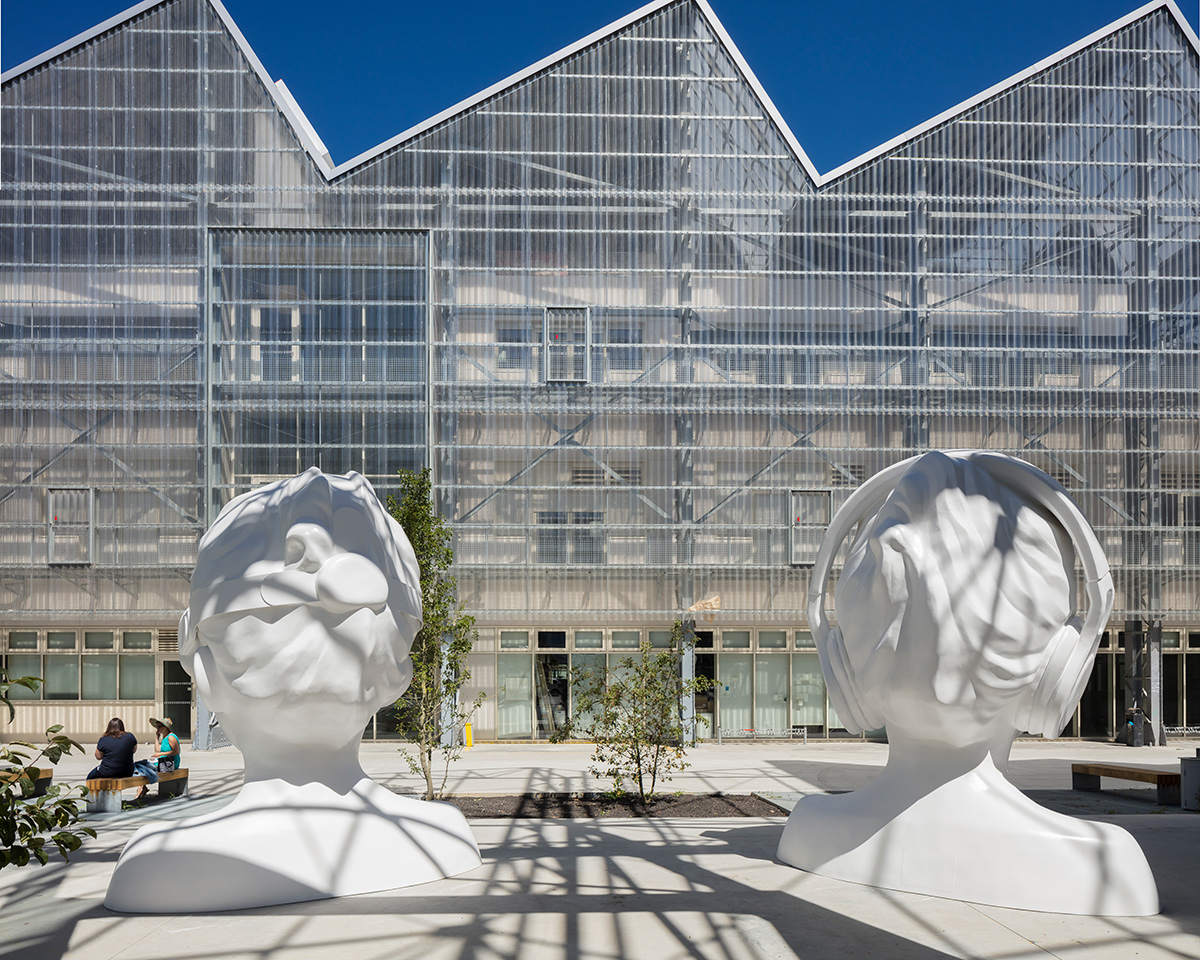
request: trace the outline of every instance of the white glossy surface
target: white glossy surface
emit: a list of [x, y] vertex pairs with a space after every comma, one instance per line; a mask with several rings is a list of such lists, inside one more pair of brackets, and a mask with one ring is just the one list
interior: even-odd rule
[[[1056, 737], [1079, 697], [1112, 602], [1111, 580], [1095, 537], [1059, 485], [1027, 464], [1000, 455], [971, 452], [951, 455], [930, 453], [891, 468], [864, 484], [835, 516], [814, 568], [809, 613], [833, 705], [851, 731], [887, 725], [889, 761], [881, 777], [851, 794], [807, 796], [792, 811], [779, 845], [780, 859], [815, 873], [875, 886], [1023, 909], [1099, 915], [1151, 915], [1159, 910], [1154, 878], [1138, 845], [1122, 828], [1052, 813], [1029, 800], [1002, 776], [1015, 736], [1024, 729]], [[834, 594], [839, 626], [830, 626], [824, 616], [825, 582], [841, 542], [857, 521], [859, 526]], [[1075, 614], [1075, 554], [1083, 561], [1088, 610]]]
[[[214, 815], [144, 827], [127, 845], [114, 871], [105, 902], [110, 909], [142, 913], [235, 909], [388, 889], [453, 876], [480, 864], [479, 850], [467, 822], [454, 806], [397, 796], [366, 777], [357, 758], [362, 731], [372, 714], [401, 695], [412, 677], [408, 648], [421, 623], [418, 565], [403, 530], [383, 511], [368, 481], [354, 473], [338, 478], [312, 469], [298, 477], [261, 488], [230, 502], [201, 541], [189, 608], [180, 621], [180, 660], [245, 760], [245, 782], [234, 803]], [[170, 888], [170, 898], [150, 895]]]

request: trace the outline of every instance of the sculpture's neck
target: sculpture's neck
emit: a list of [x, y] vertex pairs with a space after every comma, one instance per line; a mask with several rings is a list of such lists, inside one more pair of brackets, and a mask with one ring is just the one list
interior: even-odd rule
[[[964, 745], [956, 745], [913, 738], [903, 732], [888, 730], [889, 752], [887, 764], [889, 769], [904, 772], [906, 779], [920, 780], [927, 791], [976, 771], [986, 776], [1005, 773], [1013, 737], [1006, 733], [989, 740], [982, 740]], [[914, 771], [920, 771], [919, 778], [913, 778]]]
[[246, 784], [271, 780], [280, 780], [297, 785], [316, 782], [323, 783], [338, 792], [346, 792], [365, 776], [358, 757], [359, 742], [355, 740], [339, 749], [317, 748], [306, 749], [288, 745], [267, 751], [255, 750], [244, 754]]

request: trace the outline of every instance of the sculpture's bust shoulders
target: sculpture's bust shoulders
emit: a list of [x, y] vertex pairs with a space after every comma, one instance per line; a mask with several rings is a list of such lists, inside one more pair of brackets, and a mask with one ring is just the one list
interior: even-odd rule
[[[974, 770], [924, 793], [921, 787], [922, 771], [890, 769], [864, 788], [845, 795], [815, 795], [802, 799], [789, 819], [779, 849], [780, 858], [793, 865], [831, 877], [893, 889], [1021, 909], [1083, 914], [1148, 915], [1158, 912], [1157, 891], [1149, 865], [1133, 837], [1116, 825], [1082, 820], [1056, 813], [1029, 800], [1000, 774], [989, 758]], [[1114, 862], [1123, 866], [1116, 876], [1106, 867]]]
[[[321, 782], [293, 784], [278, 780], [247, 783], [231, 803], [220, 810], [180, 823], [168, 822], [143, 828], [131, 839], [119, 861], [105, 903], [111, 909], [128, 912], [175, 912], [182, 908], [203, 911], [236, 909], [248, 902], [264, 905], [362, 893], [397, 886], [397, 868], [405, 885], [427, 882], [471, 869], [480, 863], [477, 844], [463, 815], [454, 805], [399, 796], [365, 777], [342, 793]], [[168, 888], [182, 872], [190, 877], [187, 904], [163, 900], [164, 910], [156, 910], [147, 890]]]

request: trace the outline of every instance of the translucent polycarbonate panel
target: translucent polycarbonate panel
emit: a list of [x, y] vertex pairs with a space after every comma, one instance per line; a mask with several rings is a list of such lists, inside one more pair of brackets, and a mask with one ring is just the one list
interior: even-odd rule
[[214, 508], [261, 484], [296, 475], [313, 466], [334, 475], [356, 470], [372, 482], [381, 497], [398, 492], [397, 472], [419, 470], [425, 463], [426, 270], [424, 234], [386, 231], [221, 230], [211, 234], [210, 356], [213, 360], [211, 462], [222, 464], [221, 474], [211, 476], [209, 496]]
[[[460, 595], [481, 626], [526, 631], [602, 628], [612, 644], [666, 628], [692, 606], [721, 611], [719, 630], [803, 629], [810, 565], [827, 521], [854, 488], [886, 466], [926, 449], [983, 447], [1024, 457], [1063, 483], [1094, 526], [1115, 573], [1115, 619], [1163, 619], [1171, 629], [1200, 623], [1200, 209], [1200, 74], [1195, 53], [1166, 9], [1159, 9], [817, 189], [699, 7], [683, 0], [649, 14], [331, 181], [322, 177], [228, 31], [203, 0], [170, 0], [4, 84], [0, 165], [0, 608], [11, 625], [80, 624], [95, 611], [130, 613], [129, 627], [169, 627], [185, 603], [198, 534], [232, 494], [310, 466], [363, 472], [386, 493], [397, 468], [431, 465], [438, 509], [452, 522]], [[56, 491], [92, 491], [92, 516], [50, 543]]]

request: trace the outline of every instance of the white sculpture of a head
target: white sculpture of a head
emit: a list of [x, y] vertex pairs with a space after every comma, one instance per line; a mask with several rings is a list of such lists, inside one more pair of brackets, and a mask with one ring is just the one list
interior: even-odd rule
[[170, 912], [176, 903], [146, 897], [146, 891], [171, 886], [192, 910], [225, 910], [354, 894], [416, 884], [461, 873], [480, 864], [478, 845], [458, 808], [399, 795], [368, 778], [359, 761], [360, 740], [371, 714], [401, 696], [411, 680], [410, 645], [421, 625], [420, 569], [404, 531], [382, 508], [369, 483], [361, 475], [330, 476], [314, 468], [295, 478], [260, 488], [229, 502], [201, 541], [189, 606], [180, 621], [180, 660], [246, 761], [243, 786], [229, 804], [191, 819], [148, 824], [132, 838], [116, 864], [105, 901], [108, 908], [130, 912]]
[[[1053, 478], [1019, 460], [992, 452], [926, 453], [883, 470], [855, 491], [833, 518], [815, 560], [809, 594], [809, 619], [834, 710], [850, 732], [887, 727], [888, 764], [878, 777], [851, 794], [806, 796], [793, 809], [779, 843], [780, 859], [822, 875], [894, 889], [1025, 909], [1078, 913], [1147, 915], [1159, 909], [1154, 880], [1144, 856], [1130, 835], [1114, 825], [1081, 821], [1042, 809], [1003, 776], [1016, 733], [1026, 731], [1053, 738], [1062, 731], [1086, 683], [1115, 594], [1099, 543], [1080, 511]], [[824, 604], [833, 563], [852, 536], [834, 596], [838, 625], [829, 624]], [[1084, 611], [1077, 614], [1076, 560], [1084, 570]]]
[[228, 504], [200, 542], [189, 607], [180, 620], [180, 661], [196, 681], [198, 694], [217, 715], [230, 738], [247, 754], [288, 745], [306, 750], [341, 747], [357, 741], [372, 713], [401, 696], [411, 677], [410, 644], [422, 622], [418, 564], [402, 528], [382, 508], [370, 484], [357, 473], [331, 477], [313, 468], [297, 477], [252, 490]]
[[[1107, 567], [1089, 527], [1057, 482], [1026, 463], [994, 454], [949, 455], [933, 452], [892, 468], [889, 476], [872, 479], [844, 509], [843, 523], [853, 517], [859, 527], [834, 593], [839, 626], [829, 629], [819, 609], [814, 633], [828, 678], [831, 702], [853, 729], [887, 728], [916, 738], [951, 744], [1003, 741], [1021, 731], [1057, 737], [1082, 693], [1113, 598]], [[1077, 611], [1075, 560], [1083, 557], [1090, 601], [1086, 627]]]

